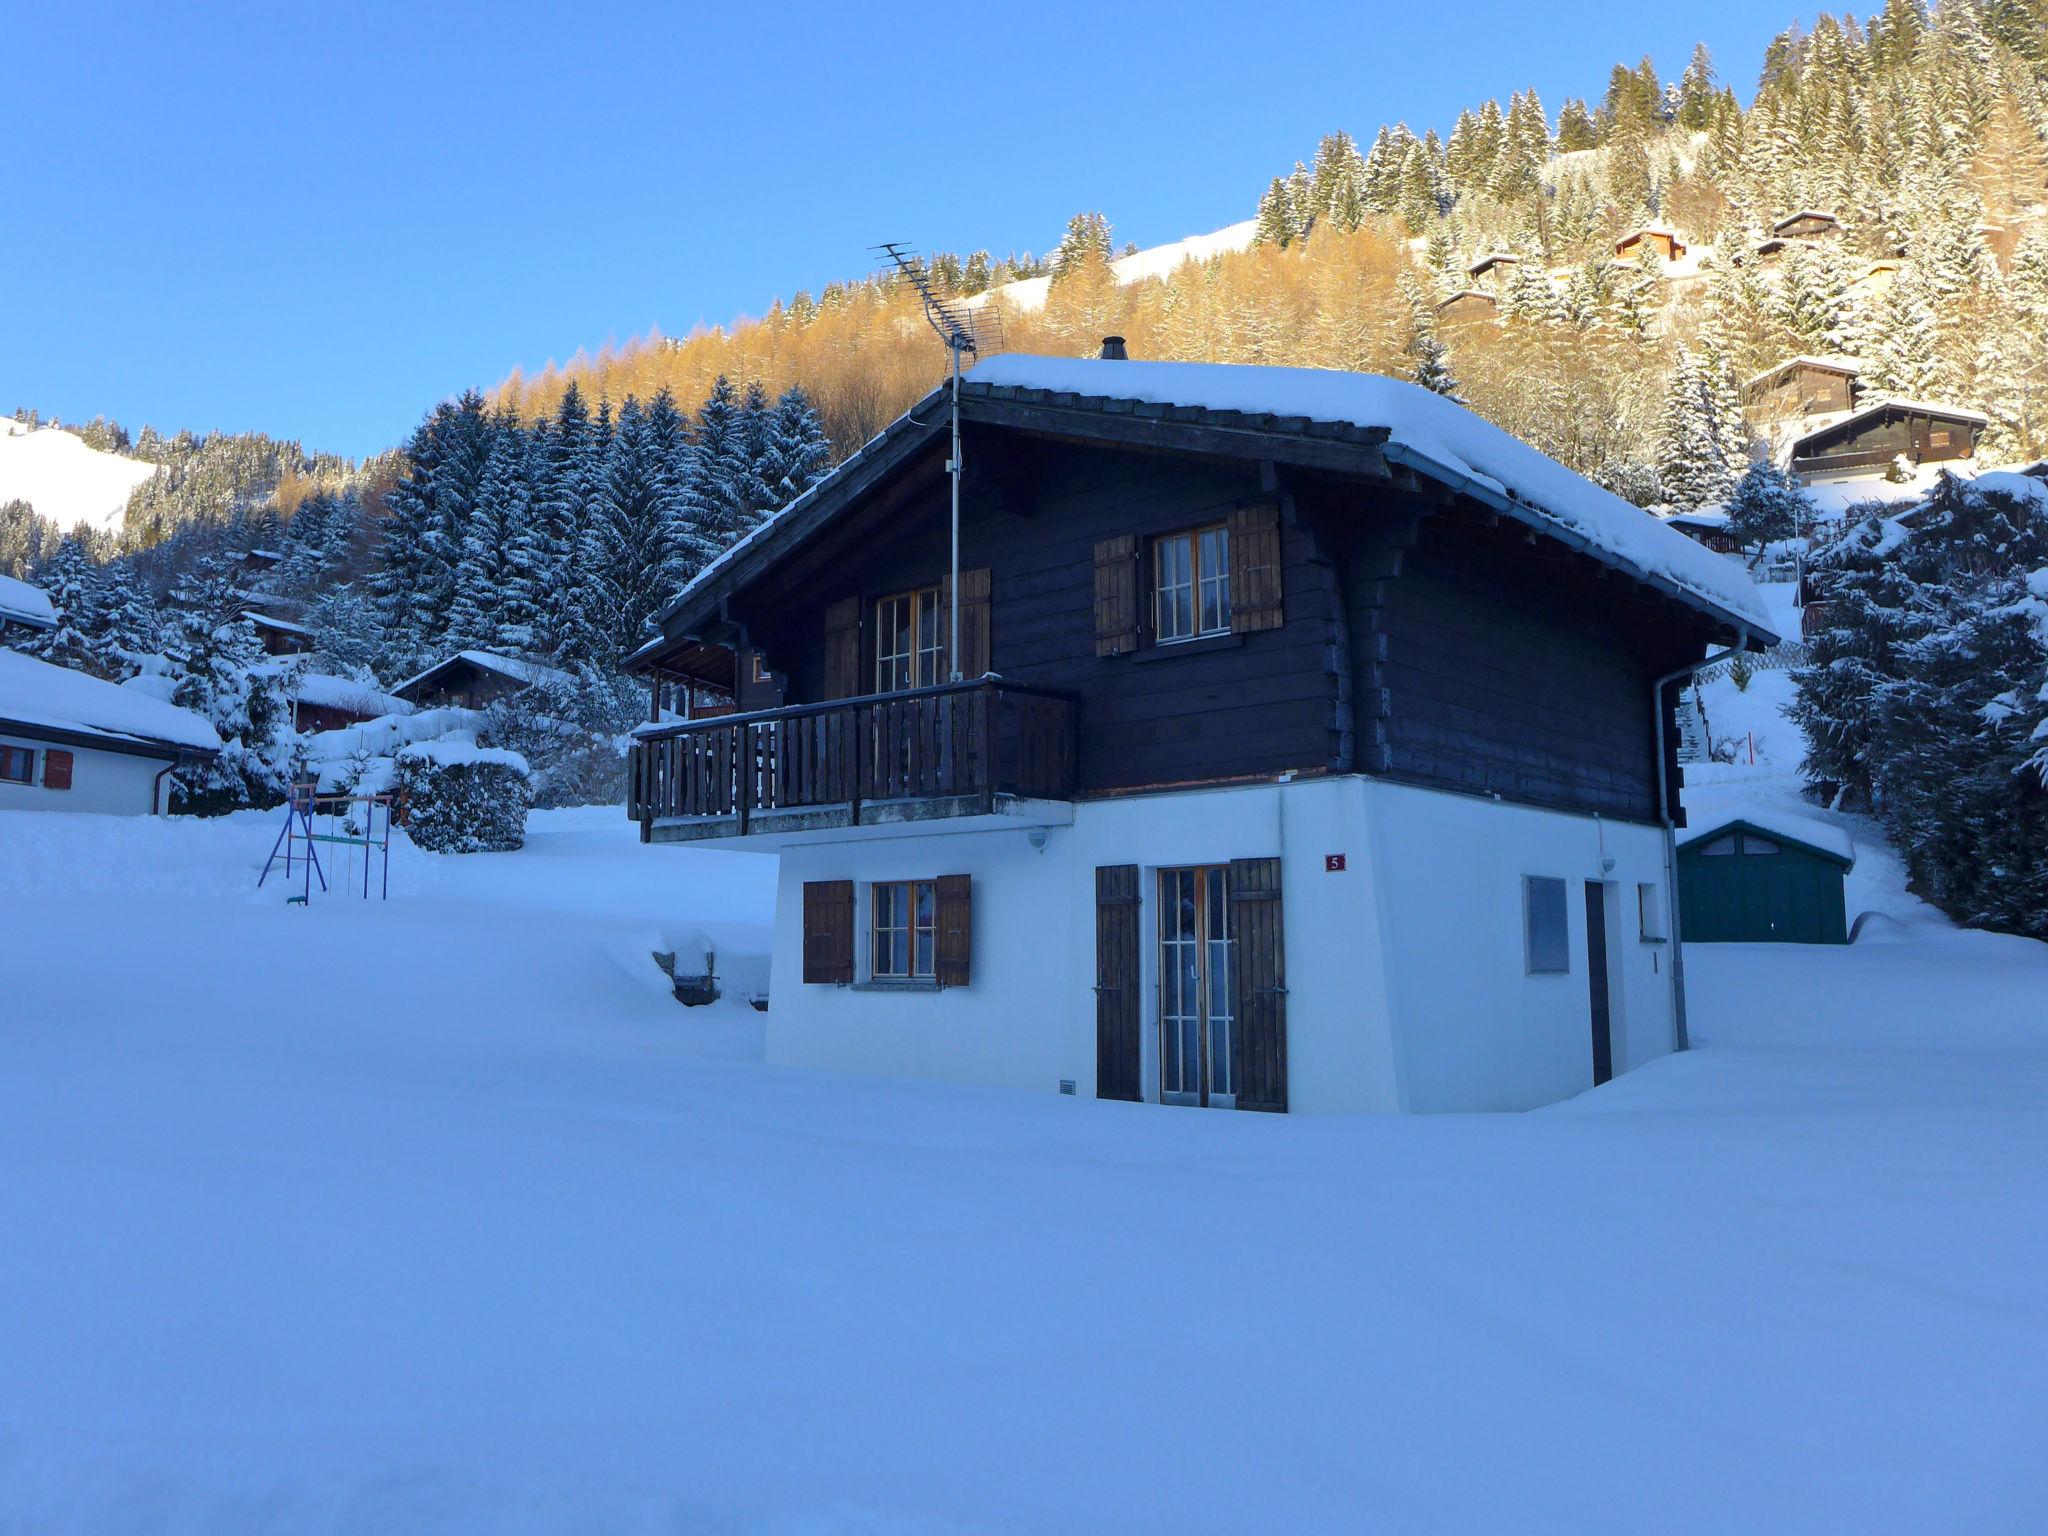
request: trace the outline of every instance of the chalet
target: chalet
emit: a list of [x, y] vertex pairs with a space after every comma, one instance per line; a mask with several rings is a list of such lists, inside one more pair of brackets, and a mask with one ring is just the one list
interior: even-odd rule
[[1815, 241], [1839, 236], [1844, 232], [1838, 218], [1832, 213], [1813, 210], [1802, 210], [1777, 221], [1771, 227], [1771, 236], [1779, 240]]
[[155, 814], [168, 808], [168, 775], [182, 764], [213, 757], [221, 748], [217, 734], [205, 719], [139, 689], [118, 685], [0, 648], [0, 810], [59, 810], [108, 814]]
[[1846, 291], [1853, 300], [1866, 305], [1873, 304], [1882, 298], [1896, 278], [1902, 264], [1899, 258], [1881, 258], [1868, 263], [1849, 284]]
[[630, 759], [629, 808], [644, 841], [775, 851], [781, 860], [766, 1049], [774, 1062], [1010, 1085], [1113, 1099], [1291, 1111], [1507, 1110], [1552, 1102], [1672, 1050], [1683, 1032], [1665, 808], [1675, 776], [1674, 685], [1716, 645], [1774, 644], [1758, 595], [1740, 570], [1444, 398], [1391, 378], [1303, 369], [1013, 356], [981, 362], [959, 385], [960, 479], [953, 485], [948, 393], [937, 390], [693, 580], [631, 663], [652, 676], [733, 689], [741, 657], [757, 653], [782, 680], [782, 702], [713, 721], [642, 726]]
[[311, 651], [314, 645], [313, 633], [307, 626], [271, 613], [259, 611], [245, 605], [241, 615], [251, 623], [265, 652], [272, 656], [289, 656], [305, 654]]
[[480, 650], [465, 650], [454, 653], [391, 689], [391, 694], [416, 708], [453, 707], [480, 709], [498, 700], [519, 695], [543, 680], [568, 681], [570, 675], [552, 667], [523, 658]]
[[1847, 356], [1801, 356], [1788, 359], [1744, 382], [1740, 390], [1752, 421], [1767, 423], [1797, 422], [1814, 417], [1849, 414], [1855, 407], [1860, 395], [1861, 361]]
[[1663, 517], [1664, 523], [1715, 553], [1726, 555], [1743, 553], [1743, 547], [1740, 540], [1729, 530], [1727, 513], [1716, 507], [1669, 514]]
[[1454, 324], [1495, 320], [1498, 314], [1498, 300], [1495, 294], [1477, 289], [1467, 289], [1452, 295], [1435, 305], [1435, 314], [1443, 321]]
[[412, 704], [369, 685], [332, 674], [303, 670], [303, 664], [275, 663], [270, 665], [282, 671], [286, 693], [292, 704], [292, 729], [301, 734], [316, 734], [355, 725], [371, 719], [413, 713]]
[[1500, 292], [1515, 275], [1520, 263], [1520, 257], [1508, 252], [1493, 252], [1482, 256], [1468, 268], [1468, 275], [1475, 286]]
[[1664, 227], [1646, 226], [1630, 232], [1619, 239], [1615, 245], [1615, 255], [1622, 259], [1638, 259], [1645, 244], [1666, 261], [1675, 261], [1684, 256], [1688, 248], [1674, 231]]
[[18, 578], [0, 574], [0, 644], [25, 640], [30, 634], [54, 629], [57, 619], [56, 612], [48, 596], [41, 588]]
[[1794, 437], [1784, 452], [1788, 468], [1804, 483], [1870, 476], [1902, 458], [1912, 465], [1958, 461], [1974, 458], [1978, 438], [1989, 422], [1984, 414], [1933, 403], [1894, 399], [1862, 406], [1847, 416]]

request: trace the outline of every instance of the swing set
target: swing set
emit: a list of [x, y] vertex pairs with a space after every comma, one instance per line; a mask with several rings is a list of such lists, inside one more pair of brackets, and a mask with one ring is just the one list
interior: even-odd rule
[[354, 885], [353, 865], [361, 862], [361, 899], [368, 900], [373, 860], [378, 866], [381, 899], [388, 899], [390, 843], [394, 813], [402, 814], [402, 796], [396, 793], [376, 794], [322, 793], [314, 782], [291, 786], [285, 805], [285, 820], [258, 881], [260, 889], [282, 856], [283, 876], [287, 886], [294, 877], [294, 860], [303, 865], [301, 893], [286, 895], [286, 905], [309, 906], [313, 881], [317, 876], [323, 895], [331, 890], [319, 853], [320, 845], [343, 848], [337, 873], [343, 891]]

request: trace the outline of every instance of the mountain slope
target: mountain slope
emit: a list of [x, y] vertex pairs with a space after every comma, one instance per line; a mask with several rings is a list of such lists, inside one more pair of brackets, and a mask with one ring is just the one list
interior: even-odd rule
[[93, 449], [73, 433], [56, 427], [33, 428], [12, 420], [0, 423], [0, 505], [17, 499], [29, 502], [36, 512], [67, 531], [81, 521], [98, 531], [119, 534], [131, 492], [158, 472], [155, 464]]

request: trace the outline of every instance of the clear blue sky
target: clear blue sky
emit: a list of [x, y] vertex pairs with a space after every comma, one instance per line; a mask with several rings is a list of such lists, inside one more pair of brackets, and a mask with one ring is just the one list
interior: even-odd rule
[[1122, 240], [1153, 244], [1249, 217], [1259, 189], [1336, 126], [1367, 138], [1383, 120], [1447, 128], [1461, 106], [1533, 84], [1552, 114], [1568, 94], [1598, 98], [1611, 64], [1650, 52], [1669, 78], [1701, 39], [1747, 102], [1766, 40], [1796, 17], [1780, 0], [1670, 6], [1082, 4], [750, 6], [310, 3], [264, 7], [66, 4], [8, 6], [0, 110], [0, 410], [28, 404], [73, 420], [104, 411], [135, 427], [257, 429], [355, 455], [396, 443], [439, 397], [657, 326], [672, 334], [761, 310], [773, 296], [868, 270], [867, 245], [887, 237], [935, 247], [1045, 250], [1075, 210], [1101, 208]]

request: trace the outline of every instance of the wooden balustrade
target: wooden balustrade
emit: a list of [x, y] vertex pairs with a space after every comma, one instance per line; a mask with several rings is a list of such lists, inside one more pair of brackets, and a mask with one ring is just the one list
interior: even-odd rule
[[685, 723], [642, 734], [630, 751], [628, 816], [646, 825], [659, 820], [729, 818], [742, 835], [758, 813], [845, 807], [851, 824], [859, 824], [864, 806], [903, 801], [956, 801], [954, 814], [992, 810], [998, 794], [1050, 799], [1072, 799], [1076, 778], [1073, 700], [1062, 694], [991, 679]]

